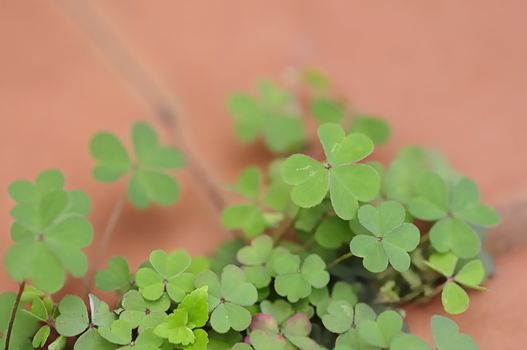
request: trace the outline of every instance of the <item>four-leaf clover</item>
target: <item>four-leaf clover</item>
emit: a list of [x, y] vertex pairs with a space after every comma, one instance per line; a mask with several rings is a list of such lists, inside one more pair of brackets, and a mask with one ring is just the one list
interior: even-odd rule
[[371, 205], [365, 205], [360, 208], [358, 214], [358, 219], [360, 223], [370, 234], [360, 234], [354, 237], [350, 244], [350, 249], [353, 254], [363, 258], [363, 264], [365, 268], [372, 272], [376, 273], [384, 271], [387, 267], [389, 263], [395, 270], [403, 272], [409, 269], [411, 260], [408, 252], [413, 251], [419, 243], [420, 237], [419, 230], [415, 225], [404, 222], [406, 214], [404, 208], [400, 203], [393, 201], [385, 201], [376, 208]]
[[184, 164], [183, 156], [177, 149], [160, 145], [155, 131], [147, 123], [139, 122], [132, 127], [132, 141], [136, 160], [132, 160], [123, 144], [114, 134], [107, 132], [101, 132], [95, 135], [90, 145], [91, 152], [97, 163], [92, 175], [100, 182], [112, 182], [128, 174], [132, 177], [128, 185], [128, 197], [137, 208], [146, 208], [152, 202], [162, 205], [171, 205], [178, 199], [180, 192], [179, 185], [167, 172], [181, 168]]
[[363, 159], [373, 151], [373, 142], [366, 136], [359, 133], [353, 133], [346, 136], [341, 126], [337, 124], [324, 124], [318, 128], [318, 135], [326, 156], [326, 163], [321, 163], [306, 155], [296, 154], [288, 158], [284, 163], [282, 169], [282, 175], [285, 182], [290, 185], [294, 186], [291, 192], [291, 197], [294, 203], [301, 207], [306, 208], [315, 206], [323, 201], [329, 191], [332, 205], [337, 215], [341, 218], [347, 220], [352, 219], [355, 215], [360, 201], [366, 202], [374, 199], [378, 194], [380, 187], [380, 179], [376, 170], [367, 164], [354, 164]]
[[478, 254], [481, 245], [480, 238], [471, 226], [491, 227], [498, 223], [499, 218], [495, 210], [481, 203], [479, 197], [479, 193], [474, 182], [467, 178], [463, 178], [450, 190], [444, 180], [437, 174], [428, 172], [422, 175], [416, 183], [416, 197], [409, 202], [409, 210], [412, 215], [420, 219], [431, 221], [438, 220], [430, 230], [430, 240], [434, 248], [438, 251], [444, 253], [450, 250], [460, 258], [471, 258]]
[[246, 330], [251, 321], [251, 314], [246, 307], [253, 305], [257, 299], [257, 289], [253, 284], [246, 281], [246, 277], [243, 271], [239, 267], [232, 265], [228, 265], [224, 267], [221, 276], [221, 282], [216, 274], [211, 271], [205, 271], [198, 275], [195, 282], [196, 287], [208, 286], [209, 303], [208, 301], [209, 311], [211, 312], [210, 323], [213, 329], [219, 333], [225, 333], [232, 329], [239, 331]]
[[469, 296], [461, 286], [468, 288], [479, 290], [484, 290], [480, 285], [485, 277], [485, 270], [481, 260], [472, 260], [463, 265], [459, 271], [455, 272], [456, 267], [458, 263], [458, 257], [451, 253], [433, 253], [426, 264], [430, 267], [443, 275], [447, 280], [443, 286], [442, 295], [442, 303], [445, 311], [451, 314], [459, 314], [465, 312], [469, 306]]

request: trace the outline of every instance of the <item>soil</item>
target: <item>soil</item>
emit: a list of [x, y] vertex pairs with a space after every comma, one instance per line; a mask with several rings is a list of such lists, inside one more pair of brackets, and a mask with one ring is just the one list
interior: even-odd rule
[[[94, 24], [89, 9], [95, 9], [133, 55], [164, 87], [166, 93], [186, 112], [180, 127], [193, 142], [193, 149], [219, 184], [230, 182], [245, 164], [265, 162], [268, 158], [261, 145], [241, 146], [232, 135], [232, 122], [225, 110], [225, 99], [233, 90], [250, 90], [261, 75], [289, 81], [291, 71], [302, 66], [320, 67], [333, 76], [335, 85], [359, 110], [384, 116], [394, 125], [394, 139], [379, 152], [387, 160], [402, 145], [413, 143], [440, 148], [460, 171], [477, 180], [486, 201], [504, 208], [527, 197], [527, 163], [523, 158], [527, 150], [525, 93], [527, 85], [526, 1], [514, 0], [506, 2], [483, 0], [425, 2], [421, 1], [336, 1], [328, 3], [301, 0], [253, 2], [241, 0], [226, 2], [122, 1], [56, 1], [6, 0], [0, 6], [0, 163], [0, 187], [3, 191], [17, 177], [33, 178], [40, 170], [55, 166], [66, 172], [69, 186], [86, 190], [93, 199], [92, 219], [98, 240], [123, 187], [98, 184], [90, 176], [92, 164], [86, 148], [91, 134], [105, 128], [125, 137], [133, 120], [146, 119], [163, 128], [146, 102], [130, 84], [126, 67], [114, 63], [99, 49], [106, 46], [105, 35], [93, 37]], [[210, 252], [229, 234], [221, 230], [216, 209], [201, 195], [200, 186], [187, 170], [179, 173], [184, 191], [182, 199], [175, 207], [138, 211], [126, 205], [105, 258], [122, 254], [138, 265], [152, 249], [183, 247], [196, 254]], [[523, 348], [527, 330], [526, 307], [527, 282], [523, 267], [527, 261], [527, 246], [521, 246], [497, 259], [497, 275], [488, 285], [490, 291], [473, 295], [471, 309], [457, 319], [462, 329], [473, 336], [484, 350]], [[429, 337], [429, 316], [441, 312], [438, 302], [408, 309], [411, 329]], [[13, 203], [6, 195], [0, 196], [0, 256], [9, 244], [10, 209]], [[16, 288], [4, 271], [0, 271], [0, 290]], [[67, 289], [71, 291], [82, 289], [81, 281], [71, 280]], [[508, 234], [497, 229], [493, 234]]]

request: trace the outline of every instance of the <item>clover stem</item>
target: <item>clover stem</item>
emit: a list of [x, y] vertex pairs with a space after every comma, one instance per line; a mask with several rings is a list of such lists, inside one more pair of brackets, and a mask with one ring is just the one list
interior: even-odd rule
[[327, 265], [326, 269], [329, 270], [337, 265], [341, 262], [353, 256], [354, 255], [350, 252], [348, 252], [338, 257], [334, 260], [327, 264]]
[[119, 218], [124, 208], [125, 198], [124, 194], [122, 194], [115, 204], [113, 208], [109, 218], [104, 228], [102, 236], [100, 241], [96, 249], [95, 254], [94, 263], [93, 267], [92, 272], [87, 278], [87, 295], [92, 291], [96, 273], [100, 265], [100, 263], [107, 248], [112, 237]]
[[88, 1], [61, 1], [61, 3], [70, 16], [75, 18], [80, 25], [105, 57], [129, 85], [145, 103], [167, 131], [175, 144], [177, 143], [185, 155], [188, 168], [195, 180], [201, 185], [200, 187], [207, 198], [220, 213], [227, 205], [221, 186], [211, 175], [211, 171], [195, 156], [194, 148], [183, 122], [187, 119], [182, 107], [172, 89], [168, 90], [162, 83], [150, 67], [146, 66], [138, 53], [127, 45], [110, 23], [106, 19], [104, 15]]
[[5, 350], [9, 350], [10, 341], [17, 313], [20, 303], [22, 295], [25, 289], [26, 284], [25, 280], [20, 283], [19, 288], [11, 314], [7, 330], [6, 338], [5, 343]]

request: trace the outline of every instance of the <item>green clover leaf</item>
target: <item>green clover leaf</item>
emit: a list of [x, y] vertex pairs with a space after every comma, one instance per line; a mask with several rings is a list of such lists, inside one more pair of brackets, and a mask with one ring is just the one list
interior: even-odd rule
[[130, 272], [127, 260], [122, 257], [117, 256], [111, 258], [108, 262], [108, 268], [105, 270], [97, 271], [95, 278], [97, 288], [107, 291], [116, 290], [126, 290], [131, 287], [131, 282], [133, 282], [133, 276]]
[[208, 301], [207, 286], [196, 289], [185, 297], [175, 310], [160, 324], [155, 329], [155, 334], [160, 337], [168, 340], [171, 344], [182, 345], [184, 349], [192, 348], [193, 349], [205, 349], [208, 342], [208, 336], [203, 340], [204, 331], [198, 328], [204, 327], [208, 319]]
[[239, 93], [231, 96], [228, 103], [228, 107], [235, 120], [235, 133], [239, 140], [246, 142], [251, 142], [262, 136], [267, 147], [272, 151], [276, 153], [282, 153], [299, 149], [305, 144], [306, 140], [303, 124], [296, 110], [292, 96], [286, 91], [281, 89], [267, 81], [262, 81], [259, 86], [260, 97], [257, 99], [247, 95]]
[[[436, 315], [432, 317], [432, 332], [436, 347], [437, 350], [479, 350], [479, 348], [470, 336], [459, 332], [459, 328], [455, 322], [447, 318]], [[434, 350], [429, 345], [419, 338], [415, 336], [407, 334], [403, 334], [394, 339], [390, 350]]]
[[343, 102], [336, 99], [325, 96], [315, 96], [310, 102], [310, 112], [320, 124], [331, 123], [340, 123], [343, 118], [348, 114], [345, 104]]
[[484, 290], [480, 285], [485, 277], [485, 272], [483, 264], [481, 260], [473, 260], [468, 262], [456, 273], [454, 273], [458, 260], [457, 256], [451, 253], [433, 253], [430, 257], [426, 264], [447, 278], [447, 280], [443, 287], [441, 300], [445, 311], [451, 314], [459, 314], [465, 312], [469, 306], [469, 296], [462, 286], [468, 288], [479, 290]]
[[118, 349], [120, 350], [161, 350], [163, 343], [163, 339], [155, 335], [153, 329], [148, 329], [139, 333], [135, 340], [134, 340], [128, 345], [123, 346]]
[[239, 267], [232, 265], [228, 265], [224, 267], [221, 276], [221, 283], [216, 274], [211, 271], [206, 271], [197, 276], [196, 281], [196, 287], [208, 286], [208, 291], [209, 299], [208, 306], [211, 313], [210, 322], [213, 329], [219, 333], [226, 333], [231, 329], [238, 331], [242, 331], [248, 328], [251, 321], [251, 314], [246, 307], [254, 305], [257, 300], [257, 289], [253, 284], [246, 281], [246, 277], [243, 271]]
[[132, 328], [126, 320], [119, 319], [114, 321], [108, 326], [99, 327], [98, 331], [101, 336], [105, 339], [111, 343], [119, 345], [129, 345], [132, 341]]
[[346, 282], [342, 281], [337, 281], [332, 288], [331, 294], [330, 296], [327, 288], [317, 289], [313, 290], [309, 297], [309, 301], [316, 306], [316, 311], [318, 316], [321, 317], [327, 313], [327, 309], [330, 303], [334, 301], [344, 301], [348, 303], [353, 306], [357, 304], [358, 300], [357, 292], [353, 286]]
[[393, 201], [385, 201], [376, 208], [370, 205], [365, 205], [360, 208], [358, 214], [358, 219], [360, 223], [370, 234], [360, 234], [354, 237], [350, 244], [350, 249], [353, 254], [363, 258], [363, 264], [365, 268], [372, 272], [376, 273], [384, 271], [387, 267], [389, 263], [396, 271], [403, 272], [409, 269], [411, 260], [408, 253], [414, 250], [419, 243], [420, 237], [419, 230], [415, 225], [404, 222], [405, 218], [405, 212], [404, 208], [400, 203]]
[[477, 234], [471, 226], [491, 227], [498, 223], [499, 218], [494, 209], [481, 203], [478, 190], [474, 182], [467, 178], [462, 178], [450, 191], [445, 182], [438, 174], [428, 172], [422, 175], [416, 185], [417, 196], [409, 202], [409, 210], [412, 215], [420, 219], [431, 221], [438, 220], [430, 230], [430, 240], [434, 248], [438, 251], [444, 253], [450, 250], [461, 258], [472, 258], [480, 252], [481, 243]]
[[102, 327], [109, 326], [115, 318], [115, 316], [109, 309], [108, 305], [100, 300], [95, 296], [90, 294], [89, 299], [90, 299], [91, 321], [86, 306], [81, 298], [71, 295], [65, 296], [61, 301], [58, 306], [59, 315], [57, 317], [55, 323], [55, 327], [58, 333], [61, 335], [69, 337], [76, 336], [84, 332], [91, 324], [98, 327]]
[[136, 160], [132, 161], [122, 142], [113, 134], [108, 132], [102, 132], [95, 135], [90, 144], [90, 150], [97, 163], [93, 173], [94, 178], [101, 182], [112, 182], [128, 174], [131, 178], [128, 187], [128, 197], [136, 208], [147, 208], [151, 202], [161, 205], [171, 205], [178, 199], [180, 192], [178, 183], [168, 174], [169, 171], [181, 168], [184, 164], [183, 156], [176, 148], [160, 146], [157, 134], [148, 124], [140, 122], [135, 124], [132, 129], [132, 141]]
[[389, 348], [393, 340], [402, 333], [403, 320], [399, 313], [389, 310], [382, 313], [378, 316], [376, 321], [370, 320], [364, 320], [359, 327], [359, 335], [370, 345], [382, 348]]
[[309, 296], [313, 288], [323, 288], [329, 283], [329, 274], [326, 270], [326, 264], [318, 255], [312, 254], [306, 257], [301, 266], [301, 261], [300, 256], [285, 252], [273, 259], [273, 267], [277, 275], [275, 279], [275, 290], [280, 296], [287, 297], [288, 300], [293, 303]]
[[349, 242], [352, 237], [352, 233], [349, 227], [348, 222], [341, 219], [337, 217], [328, 217], [323, 219], [319, 226], [317, 228], [314, 236], [317, 243], [322, 247], [328, 249], [336, 249], [340, 248], [343, 244]]
[[269, 263], [273, 253], [273, 241], [270, 236], [263, 235], [254, 239], [249, 246], [246, 246], [240, 249], [237, 254], [237, 260], [244, 265], [243, 267], [248, 281], [253, 284], [258, 288], [262, 288], [267, 286], [270, 284], [272, 276], [272, 270]]
[[231, 230], [240, 229], [249, 237], [253, 237], [263, 232], [267, 225], [266, 219], [259, 206], [252, 204], [235, 204], [228, 207], [223, 211], [221, 221], [223, 226], [227, 229]]
[[291, 192], [292, 201], [300, 207], [307, 208], [315, 206], [322, 202], [329, 190], [332, 205], [337, 215], [344, 220], [349, 220], [354, 217], [358, 208], [358, 201], [366, 202], [374, 199], [378, 194], [380, 187], [380, 178], [375, 169], [368, 165], [354, 163], [363, 159], [373, 151], [373, 143], [367, 136], [357, 133], [353, 133], [346, 136], [342, 127], [336, 124], [324, 124], [318, 128], [318, 135], [326, 156], [326, 163], [321, 163], [306, 155], [296, 154], [288, 158], [284, 163], [282, 169], [282, 175], [285, 182], [290, 185], [294, 186]]
[[180, 302], [188, 292], [193, 289], [194, 275], [185, 271], [191, 266], [191, 257], [185, 252], [179, 250], [169, 254], [161, 250], [155, 250], [150, 255], [150, 261], [152, 268], [148, 267], [144, 267], [138, 270], [136, 274], [136, 282], [143, 297], [148, 300], [153, 301], [157, 300], [162, 297], [165, 292], [169, 297], [176, 302]]
[[374, 144], [379, 145], [386, 143], [390, 136], [391, 131], [389, 126], [387, 122], [383, 119], [378, 117], [367, 115], [360, 115], [355, 118], [353, 122], [351, 127], [351, 131], [354, 132], [361, 133], [367, 136], [372, 140]]
[[43, 325], [35, 334], [32, 340], [32, 344], [34, 348], [44, 347], [51, 333], [51, 327], [47, 325]]
[[374, 321], [376, 317], [375, 312], [367, 305], [363, 303], [360, 303], [353, 305], [345, 301], [339, 300], [330, 303], [327, 310], [328, 313], [322, 317], [322, 323], [327, 330], [333, 333], [339, 334], [339, 335], [336, 341], [336, 346], [346, 346], [352, 349], [368, 349], [368, 345], [364, 339], [363, 340], [359, 333], [359, 328], [363, 322], [369, 320]]
[[168, 296], [164, 295], [159, 299], [154, 301], [146, 300], [137, 290], [131, 290], [123, 296], [121, 303], [123, 310], [120, 314], [119, 318], [127, 321], [132, 328], [139, 328], [140, 333], [147, 329], [154, 328], [158, 325], [163, 322], [167, 315], [166, 312], [169, 308], [171, 303]]
[[30, 280], [38, 289], [50, 293], [58, 291], [64, 285], [66, 270], [76, 277], [83, 277], [88, 270], [88, 261], [82, 250], [91, 243], [93, 234], [91, 225], [85, 217], [89, 209], [89, 200], [81, 191], [64, 191], [64, 176], [58, 170], [49, 170], [40, 173], [34, 183], [23, 180], [16, 181], [11, 184], [9, 191], [11, 195], [17, 202], [11, 213], [15, 220], [11, 228], [11, 236], [15, 243], [6, 253], [5, 262], [9, 274], [17, 281]]
[[[32, 349], [32, 345], [30, 340], [37, 330], [39, 325], [39, 320], [22, 311], [24, 306], [20, 305], [16, 315], [16, 321], [13, 326], [10, 343], [10, 349]], [[7, 331], [9, 322], [15, 301], [16, 297], [14, 293], [2, 293], [0, 296], [0, 348], [4, 350]]]

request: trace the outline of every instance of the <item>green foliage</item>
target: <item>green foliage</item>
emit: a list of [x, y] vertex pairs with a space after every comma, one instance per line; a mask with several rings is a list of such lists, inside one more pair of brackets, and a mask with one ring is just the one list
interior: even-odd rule
[[[239, 137], [249, 142], [262, 137], [270, 149], [288, 158], [274, 160], [264, 172], [252, 165], [244, 170], [230, 189], [242, 199], [223, 209], [222, 225], [245, 236], [222, 243], [209, 257], [191, 257], [186, 252], [155, 250], [137, 270], [130, 267], [125, 257], [112, 257], [104, 269], [95, 273], [96, 288], [117, 293], [115, 310], [90, 293], [87, 306], [80, 296], [68, 295], [56, 302], [53, 294], [63, 288], [67, 272], [78, 278], [85, 276], [89, 264], [82, 250], [92, 241], [92, 228], [86, 218], [91, 202], [81, 191], [64, 190], [64, 177], [57, 169], [40, 173], [35, 182], [15, 180], [8, 190], [15, 203], [11, 233], [14, 244], [8, 248], [5, 260], [8, 273], [21, 284], [20, 303], [15, 316], [10, 349], [44, 348], [62, 350], [73, 344], [73, 350], [228, 350], [302, 350], [334, 349], [339, 350], [478, 350], [478, 346], [449, 319], [437, 315], [431, 318], [435, 347], [408, 333], [402, 313], [396, 307], [415, 301], [426, 301], [440, 294], [445, 312], [456, 315], [467, 310], [469, 303], [468, 289], [483, 290], [482, 283], [490, 272], [487, 253], [482, 249], [483, 229], [498, 224], [496, 210], [481, 203], [475, 183], [458, 175], [437, 152], [411, 147], [403, 149], [390, 164], [383, 165], [373, 159], [360, 163], [390, 137], [390, 128], [381, 118], [351, 113], [345, 99], [334, 95], [326, 76], [310, 69], [302, 77], [304, 86], [295, 94], [262, 82], [258, 99], [239, 93], [229, 101]], [[135, 207], [145, 208], [151, 204], [170, 205], [179, 197], [179, 186], [169, 173], [183, 165], [183, 157], [176, 149], [160, 145], [156, 133], [145, 123], [136, 123], [132, 130], [132, 153], [111, 133], [98, 133], [92, 140], [91, 149], [96, 161], [94, 178], [105, 183], [129, 176], [128, 195]], [[308, 112], [319, 121], [318, 136], [325, 159], [321, 161], [304, 154], [293, 154], [308, 143], [300, 116]], [[12, 310], [17, 299], [13, 293], [0, 294], [0, 347], [4, 349]], [[298, 94], [307, 101], [295, 101]], [[319, 150], [309, 148], [310, 156]]]
[[420, 219], [433, 221], [438, 220], [430, 230], [430, 240], [434, 248], [441, 253], [451, 251], [461, 258], [472, 258], [478, 254], [481, 246], [479, 237], [471, 225], [486, 227], [491, 227], [497, 224], [499, 220], [498, 216], [494, 209], [481, 203], [479, 199], [479, 192], [474, 182], [464, 177], [450, 190], [445, 181], [438, 175], [434, 173], [424, 173], [416, 183], [417, 196], [409, 202], [409, 210], [412, 215]]
[[185, 251], [176, 251], [170, 254], [160, 250], [155, 250], [150, 255], [150, 263], [152, 267], [143, 267], [138, 270], [136, 276], [136, 283], [141, 293], [145, 299], [152, 301], [158, 300], [166, 293], [174, 302], [180, 302], [188, 292], [193, 289], [194, 278], [194, 274], [185, 271], [191, 266], [191, 258]]
[[455, 269], [458, 263], [458, 259], [453, 253], [433, 253], [426, 264], [443, 275], [447, 279], [443, 287], [441, 300], [442, 299], [444, 310], [451, 314], [459, 314], [464, 312], [468, 309], [469, 303], [469, 296], [461, 286], [478, 290], [483, 290], [480, 286], [485, 277], [485, 272], [483, 264], [480, 260], [472, 260], [463, 265], [459, 271], [455, 272]]
[[134, 161], [130, 156], [123, 144], [114, 134], [107, 132], [100, 132], [93, 137], [90, 146], [91, 153], [97, 163], [93, 173], [94, 178], [101, 182], [113, 182], [129, 174], [130, 179], [128, 186], [128, 196], [133, 205], [139, 208], [146, 208], [152, 203], [166, 206], [172, 204], [179, 198], [180, 192], [178, 183], [169, 175], [169, 171], [181, 168], [184, 164], [183, 156], [177, 149], [160, 145], [156, 132], [146, 123], [140, 122], [133, 125], [131, 136], [134, 152]]
[[88, 261], [82, 250], [90, 244], [93, 236], [91, 223], [84, 217], [89, 213], [90, 202], [86, 195], [79, 191], [64, 191], [64, 176], [57, 170], [52, 169], [40, 173], [34, 183], [26, 180], [19, 180], [12, 183], [9, 188], [10, 195], [17, 203], [11, 212], [15, 221], [11, 227], [11, 235], [15, 244], [9, 248], [4, 259], [8, 272], [16, 281], [31, 280], [36, 287], [46, 292], [53, 293], [62, 288], [65, 282], [66, 271], [77, 277], [83, 277], [88, 270]]
[[235, 128], [236, 136], [241, 140], [245, 142], [250, 142], [260, 137], [263, 138], [266, 145], [272, 152], [281, 153], [297, 150], [305, 144], [306, 140], [304, 127], [298, 113], [298, 109], [295, 105], [293, 98], [288, 92], [267, 81], [261, 81], [258, 88], [260, 97], [256, 99], [248, 95], [241, 93], [235, 94], [230, 97], [228, 104], [229, 109], [235, 120]]
[[219, 333], [225, 333], [232, 329], [238, 331], [243, 331], [249, 326], [251, 319], [251, 314], [246, 307], [251, 306], [257, 301], [257, 291], [254, 285], [246, 281], [245, 273], [239, 268], [233, 265], [227, 265], [223, 270], [221, 276], [221, 281], [215, 273], [211, 271], [205, 271], [196, 277], [196, 287], [208, 286], [208, 306], [211, 313], [210, 320], [211, 325], [214, 330]]
[[350, 244], [351, 251], [355, 256], [363, 257], [363, 265], [370, 271], [376, 273], [384, 271], [387, 267], [388, 263], [396, 270], [402, 272], [406, 271], [410, 266], [411, 260], [408, 252], [412, 251], [418, 246], [420, 237], [418, 228], [412, 224], [404, 222], [405, 218], [405, 212], [404, 208], [400, 203], [393, 201], [386, 201], [376, 208], [371, 205], [365, 205], [361, 207], [358, 213], [358, 218], [360, 223], [370, 234], [360, 234], [354, 237]]
[[337, 215], [341, 218], [347, 220], [354, 218], [357, 210], [359, 201], [367, 202], [372, 200], [377, 196], [380, 186], [380, 179], [375, 169], [368, 165], [355, 163], [363, 159], [373, 151], [373, 143], [367, 136], [357, 133], [346, 135], [342, 127], [337, 124], [325, 124], [318, 128], [318, 135], [326, 156], [326, 163], [321, 163], [308, 156], [297, 154], [290, 157], [283, 164], [282, 173], [284, 181], [290, 185], [294, 186], [291, 192], [291, 197], [294, 203], [303, 208], [308, 208], [318, 205], [326, 196], [329, 190], [332, 205]]

